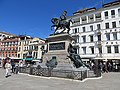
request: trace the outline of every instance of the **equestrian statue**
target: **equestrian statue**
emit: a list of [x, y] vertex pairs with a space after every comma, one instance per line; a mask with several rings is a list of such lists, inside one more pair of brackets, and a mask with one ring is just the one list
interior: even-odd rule
[[72, 22], [71, 18], [70, 20], [67, 20], [66, 17], [67, 11], [64, 11], [62, 15], [61, 14], [60, 19], [55, 17], [51, 19], [51, 21], [53, 24], [51, 27], [51, 31], [54, 26], [54, 34], [56, 34], [56, 32], [58, 29], [62, 29], [64, 30], [59, 33], [63, 33], [67, 28], [67, 32], [69, 35], [70, 27], [70, 22]]

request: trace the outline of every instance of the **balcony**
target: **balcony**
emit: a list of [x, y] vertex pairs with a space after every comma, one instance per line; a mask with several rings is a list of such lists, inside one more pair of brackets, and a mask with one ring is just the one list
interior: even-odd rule
[[108, 19], [108, 16], [105, 16], [105, 19]]
[[82, 20], [82, 24], [86, 24], [87, 22], [87, 20], [83, 21]]
[[96, 17], [96, 21], [101, 21], [101, 17], [97, 18]]
[[101, 30], [95, 30], [95, 35], [100, 35], [101, 34]]
[[100, 21], [101, 19], [101, 13], [97, 13], [96, 15], [95, 13], [95, 19], [96, 21]]
[[102, 42], [100, 41], [96, 41], [95, 44], [97, 47], [101, 47], [102, 46]]
[[102, 58], [102, 53], [99, 53], [95, 56], [98, 58]]
[[94, 19], [89, 19], [89, 23], [92, 22], [94, 22]]
[[111, 18], [115, 18], [115, 15], [112, 15]]
[[93, 14], [89, 16], [88, 17], [88, 22], [91, 23], [89, 22], [94, 22], [94, 18]]
[[76, 22], [72, 24], [72, 26], [76, 26], [80, 25], [80, 22]]

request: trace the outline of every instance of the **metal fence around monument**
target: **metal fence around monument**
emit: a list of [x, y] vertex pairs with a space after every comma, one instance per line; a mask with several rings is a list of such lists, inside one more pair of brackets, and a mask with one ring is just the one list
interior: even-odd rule
[[88, 70], [84, 71], [80, 71], [68, 70], [59, 70], [55, 69], [51, 70], [47, 68], [32, 67], [23, 67], [19, 69], [19, 72], [22, 73], [26, 73], [32, 75], [42, 76], [49, 77], [53, 77], [66, 78], [80, 80], [82, 80], [86, 78], [95, 77], [101, 76], [100, 72], [99, 71], [99, 76], [97, 73], [96, 75], [94, 71], [86, 71]]

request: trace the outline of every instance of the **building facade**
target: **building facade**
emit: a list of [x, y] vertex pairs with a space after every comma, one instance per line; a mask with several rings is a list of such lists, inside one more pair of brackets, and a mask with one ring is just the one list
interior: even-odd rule
[[42, 57], [43, 53], [42, 48], [44, 45], [45, 41], [43, 39], [37, 38], [33, 38], [29, 45], [29, 47], [28, 54], [32, 56], [34, 59], [42, 59]]
[[98, 10], [97, 11], [95, 7], [92, 8], [80, 10], [72, 14], [74, 15], [69, 18], [72, 18], [74, 22], [75, 23], [71, 24], [71, 29], [70, 33], [71, 35], [75, 40], [73, 44], [77, 49], [77, 53], [80, 54], [81, 57], [83, 61], [87, 61], [95, 59], [110, 60], [120, 60], [120, 1], [114, 1], [116, 2], [111, 2], [103, 5], [103, 7]]
[[21, 59], [26, 58], [28, 52], [29, 44], [32, 39], [32, 37], [25, 36], [23, 35], [18, 36], [20, 37], [20, 39], [18, 43], [18, 46], [17, 57]]
[[42, 45], [46, 42], [45, 41], [39, 38], [34, 38], [22, 36], [21, 40], [18, 42], [18, 50], [17, 54], [18, 58], [24, 59], [28, 57], [30, 57], [36, 59], [41, 59], [42, 57], [42, 53], [41, 49]]
[[1, 41], [0, 44], [0, 58], [2, 59], [6, 59], [4, 58], [8, 57], [12, 59], [16, 59], [17, 58], [17, 54], [18, 44], [19, 38], [15, 36], [15, 37], [6, 38]]

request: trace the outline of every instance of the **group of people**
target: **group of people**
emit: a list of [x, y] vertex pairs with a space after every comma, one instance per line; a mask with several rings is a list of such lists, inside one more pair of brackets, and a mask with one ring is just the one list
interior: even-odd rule
[[108, 61], [106, 62], [99, 62], [99, 68], [100, 68], [102, 73], [107, 72], [111, 72], [115, 70], [116, 69], [118, 69], [114, 67], [113, 62]]
[[5, 76], [6, 78], [12, 75], [11, 74], [11, 73], [16, 74], [18, 74], [19, 70], [19, 66], [20, 67], [23, 65], [22, 62], [18, 63], [19, 62], [15, 62], [11, 60], [6, 60], [4, 65], [5, 71]]
[[[103, 61], [99, 61], [98, 64], [98, 70], [99, 68], [102, 73], [107, 72], [107, 73], [110, 72], [115, 71], [117, 69], [116, 65], [113, 65], [115, 64], [111, 61], [106, 61], [108, 62]], [[93, 62], [91, 62], [91, 69], [94, 70], [95, 68], [95, 63]]]

